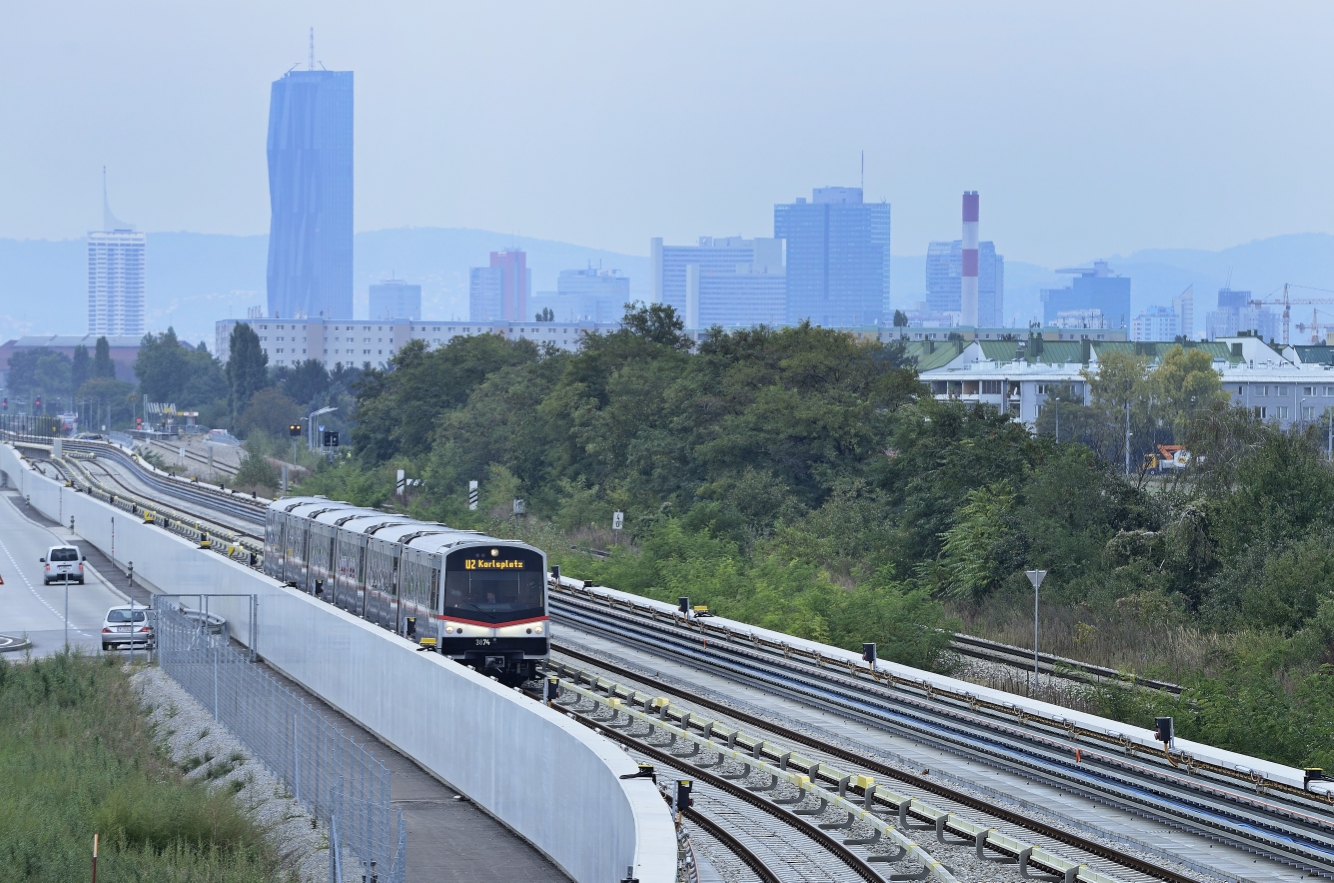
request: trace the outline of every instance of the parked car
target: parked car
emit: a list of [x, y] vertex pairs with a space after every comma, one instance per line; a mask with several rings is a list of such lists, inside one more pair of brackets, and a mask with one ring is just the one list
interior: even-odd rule
[[54, 546], [49, 549], [47, 555], [39, 560], [44, 564], [43, 583], [48, 585], [54, 582], [62, 582], [67, 579], [81, 585], [85, 583], [84, 566], [85, 557], [77, 546]]
[[149, 609], [141, 606], [118, 606], [110, 609], [106, 615], [101, 632], [102, 650], [118, 649], [137, 645], [152, 648], [155, 643], [155, 634], [152, 613]]

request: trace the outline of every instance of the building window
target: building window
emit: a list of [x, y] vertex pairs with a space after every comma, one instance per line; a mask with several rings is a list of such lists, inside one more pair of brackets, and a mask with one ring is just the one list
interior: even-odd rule
[[1315, 394], [1315, 387], [1307, 386], [1303, 388], [1303, 396], [1311, 396]]
[[1326, 386], [1324, 395], [1328, 396], [1334, 396], [1334, 386]]
[[1316, 415], [1316, 408], [1313, 406], [1302, 406], [1302, 420], [1309, 421], [1314, 419]]
[[1289, 419], [1289, 408], [1287, 407], [1281, 406], [1277, 408], [1277, 419], [1282, 420], [1280, 421]]
[[981, 383], [981, 393], [984, 395], [1001, 395], [1001, 381], [997, 380], [983, 380]]
[[1275, 395], [1279, 397], [1285, 397], [1289, 395], [1290, 387], [1284, 385], [1280, 385], [1275, 387]]
[[1254, 413], [1256, 417], [1262, 420], [1266, 419], [1267, 415], [1267, 408], [1259, 406], [1254, 406]]
[[1267, 397], [1269, 394], [1269, 390], [1268, 386], [1259, 386], [1255, 388], [1255, 394], [1260, 397]]

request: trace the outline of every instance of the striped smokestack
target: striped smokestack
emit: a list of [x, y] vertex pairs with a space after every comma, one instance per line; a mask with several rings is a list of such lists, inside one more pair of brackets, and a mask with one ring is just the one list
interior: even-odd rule
[[978, 228], [979, 214], [979, 197], [977, 192], [965, 192], [963, 196], [962, 267], [961, 292], [961, 326], [977, 327], [979, 323], [978, 302], [978, 274], [979, 260], [978, 256], [979, 240]]

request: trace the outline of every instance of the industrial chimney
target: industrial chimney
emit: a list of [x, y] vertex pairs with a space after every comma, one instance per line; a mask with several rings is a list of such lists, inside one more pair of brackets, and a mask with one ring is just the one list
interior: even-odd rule
[[961, 288], [961, 325], [968, 327], [977, 327], [979, 323], [979, 296], [978, 292], [979, 246], [978, 224], [979, 218], [979, 200], [978, 193], [974, 191], [963, 193], [962, 269]]

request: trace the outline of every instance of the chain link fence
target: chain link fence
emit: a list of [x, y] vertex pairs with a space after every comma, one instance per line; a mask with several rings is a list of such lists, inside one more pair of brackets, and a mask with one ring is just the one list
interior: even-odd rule
[[330, 831], [330, 881], [336, 883], [343, 881], [342, 850], [348, 850], [360, 863], [364, 880], [380, 883], [404, 883], [406, 831], [401, 812], [391, 808], [391, 772], [368, 751], [353, 741], [324, 716], [229, 642], [226, 620], [205, 611], [207, 602], [193, 608], [180, 603], [179, 596], [156, 596], [155, 603], [159, 665], [250, 749]]

